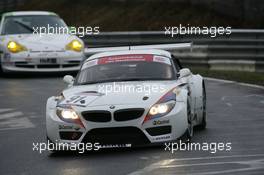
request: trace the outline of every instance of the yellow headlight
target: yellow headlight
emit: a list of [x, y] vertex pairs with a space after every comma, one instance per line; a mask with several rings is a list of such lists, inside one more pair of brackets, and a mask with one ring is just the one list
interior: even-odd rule
[[13, 53], [17, 53], [22, 51], [26, 51], [28, 49], [26, 47], [21, 45], [18, 43], [14, 41], [10, 41], [9, 43], [8, 41], [7, 47], [9, 51]]
[[69, 44], [66, 45], [66, 49], [69, 50], [73, 50], [78, 52], [82, 51], [83, 47], [83, 45], [80, 41], [76, 40], [72, 40]]

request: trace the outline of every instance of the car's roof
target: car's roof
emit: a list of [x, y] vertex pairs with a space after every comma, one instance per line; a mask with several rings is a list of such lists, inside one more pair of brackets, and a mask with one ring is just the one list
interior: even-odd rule
[[45, 11], [14, 11], [12, 12], [8, 12], [3, 14], [3, 16], [17, 16], [32, 15], [57, 15], [56, 13]]
[[103, 52], [95, 54], [89, 57], [87, 60], [90, 60], [102, 57], [113, 56], [117, 55], [121, 55], [138, 54], [147, 54], [158, 55], [162, 56], [171, 57], [171, 56], [170, 52], [164, 50], [154, 49], [145, 49], [143, 50], [129, 50], [115, 51]]

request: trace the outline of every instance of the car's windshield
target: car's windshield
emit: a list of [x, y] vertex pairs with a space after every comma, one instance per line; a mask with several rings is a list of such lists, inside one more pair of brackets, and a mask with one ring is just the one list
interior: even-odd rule
[[82, 67], [77, 78], [76, 83], [77, 85], [84, 84], [89, 84], [105, 82], [128, 81], [134, 81], [157, 80], [171, 80], [176, 78], [176, 74], [174, 69], [169, 58], [161, 56], [148, 54], [135, 54], [131, 55], [123, 55], [103, 57], [85, 62]]
[[53, 15], [24, 15], [22, 16], [9, 16], [5, 17], [1, 34], [3, 35], [14, 34], [29, 34], [34, 32], [34, 29], [40, 29], [41, 26], [43, 28], [41, 33], [47, 33], [47, 32], [51, 33], [55, 33], [57, 31], [54, 29], [60, 29], [66, 28], [66, 25], [62, 19], [57, 16]]

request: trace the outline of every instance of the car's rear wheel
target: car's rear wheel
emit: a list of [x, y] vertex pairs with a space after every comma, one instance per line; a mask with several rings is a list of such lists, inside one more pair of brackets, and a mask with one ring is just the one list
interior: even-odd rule
[[198, 125], [197, 126], [198, 129], [202, 130], [206, 129], [207, 122], [206, 121], [207, 112], [206, 111], [206, 96], [205, 85], [203, 81], [203, 115], [202, 113], [203, 117], [202, 115], [203, 119], [202, 117], [202, 122]]

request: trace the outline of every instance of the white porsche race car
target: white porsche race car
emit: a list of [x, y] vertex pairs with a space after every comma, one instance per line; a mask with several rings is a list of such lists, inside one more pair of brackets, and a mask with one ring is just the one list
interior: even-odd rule
[[27, 11], [23, 12], [11, 12], [3, 14], [0, 26], [0, 69], [4, 72], [52, 72], [75, 71], [79, 71], [80, 65], [84, 58], [83, 50], [84, 46], [83, 41], [76, 36], [68, 34], [70, 32], [65, 32], [68, 28], [62, 19], [57, 15], [55, 13], [39, 11]]
[[[144, 49], [144, 47], [134, 48], [130, 47], [126, 50], [105, 52], [92, 55], [82, 65], [76, 79], [68, 75], [64, 77], [64, 81], [69, 84], [68, 88], [63, 91], [59, 96], [50, 97], [47, 102], [46, 111], [46, 117], [47, 137], [50, 142], [57, 143], [99, 143], [100, 146], [114, 147], [139, 146], [154, 143], [160, 143], [172, 141], [179, 139], [190, 139], [193, 135], [193, 127], [197, 126], [201, 128], [206, 128], [206, 96], [204, 82], [203, 78], [199, 75], [193, 75], [189, 69], [182, 68], [178, 59], [173, 56], [170, 52], [158, 49]], [[166, 44], [165, 49], [171, 46]], [[178, 45], [184, 47], [184, 43]]]

